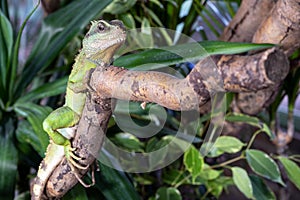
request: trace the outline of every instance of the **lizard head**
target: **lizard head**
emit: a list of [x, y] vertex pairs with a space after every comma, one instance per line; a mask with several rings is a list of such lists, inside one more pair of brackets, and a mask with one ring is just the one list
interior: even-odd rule
[[126, 31], [124, 26], [122, 22], [118, 20], [114, 20], [109, 22], [102, 20], [97, 21], [91, 21], [92, 24], [89, 30], [85, 36], [83, 40], [83, 46], [82, 51], [85, 53], [86, 57], [97, 64], [110, 64], [112, 60], [114, 54], [119, 47], [125, 42], [126, 38]]

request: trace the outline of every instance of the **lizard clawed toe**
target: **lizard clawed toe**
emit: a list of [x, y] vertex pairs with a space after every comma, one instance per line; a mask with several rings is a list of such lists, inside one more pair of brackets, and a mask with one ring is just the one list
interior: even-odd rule
[[94, 170], [95, 172], [94, 167], [92, 167], [92, 173], [91, 171], [92, 179], [92, 183], [88, 184], [86, 184], [78, 174], [79, 173], [77, 173], [73, 171], [75, 176], [80, 183], [85, 187], [87, 188], [92, 186], [95, 185], [95, 175]]
[[67, 153], [65, 154], [68, 161], [70, 165], [72, 165], [77, 168], [83, 170], [85, 170], [89, 168], [89, 165], [84, 165], [77, 162], [80, 161], [84, 160], [85, 159], [78, 156], [75, 153], [74, 155], [74, 151], [77, 149], [73, 147], [68, 146], [70, 147], [66, 147], [67, 149]]
[[77, 162], [85, 159], [83, 158], [78, 156], [73, 152], [77, 149], [76, 148], [69, 146], [64, 150], [67, 152], [65, 155], [72, 172], [78, 181], [85, 187], [90, 187], [94, 185], [95, 183], [94, 170], [92, 170], [92, 183], [90, 184], [86, 184], [81, 177], [80, 172], [79, 174], [78, 169], [83, 170], [89, 169], [90, 165], [83, 165]]

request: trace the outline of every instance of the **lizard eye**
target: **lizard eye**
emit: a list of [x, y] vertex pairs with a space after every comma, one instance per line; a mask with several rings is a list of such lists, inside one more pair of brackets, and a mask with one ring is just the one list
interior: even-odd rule
[[106, 29], [106, 26], [102, 23], [100, 22], [98, 25], [98, 29], [101, 33], [102, 32]]

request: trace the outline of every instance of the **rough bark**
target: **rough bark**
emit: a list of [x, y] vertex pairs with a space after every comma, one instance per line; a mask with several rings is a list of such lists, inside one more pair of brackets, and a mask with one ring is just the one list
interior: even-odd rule
[[277, 85], [288, 72], [289, 66], [288, 61], [282, 51], [273, 48], [266, 51], [250, 56], [233, 56], [228, 60], [220, 59], [218, 63], [219, 70], [215, 70], [206, 60], [200, 61], [186, 78], [180, 79], [163, 73], [151, 71], [144, 72], [142, 71], [131, 71], [119, 67], [111, 66], [104, 69], [98, 68], [93, 72], [90, 78], [91, 87], [96, 91], [98, 95], [103, 97], [145, 102], [155, 102], [167, 108], [175, 110], [186, 110], [197, 109], [206, 103], [210, 99], [210, 95], [216, 92], [225, 92], [255, 91], [272, 86]]
[[223, 33], [220, 37], [220, 40], [236, 42], [251, 42], [252, 38], [261, 22], [267, 15], [268, 11], [272, 9], [275, 4], [276, 0], [243, 0], [240, 7], [237, 12], [235, 16], [231, 21], [229, 25], [224, 29]]
[[254, 35], [252, 42], [257, 43], [271, 43], [280, 44], [281, 48], [285, 51], [286, 55], [289, 56], [296, 50], [300, 47], [300, 41], [299, 43], [300, 33], [300, 0], [279, 0], [269, 15], [260, 25]]
[[[231, 32], [227, 31], [231, 27], [235, 27], [235, 32], [239, 33], [250, 29], [240, 25], [236, 26], [240, 22], [242, 25], [246, 19], [240, 17], [245, 15], [236, 15], [228, 27], [224, 32], [221, 38], [226, 39], [229, 41], [239, 41], [237, 42], [247, 41], [251, 38], [252, 42], [257, 43], [271, 43], [278, 44], [279, 46], [284, 52], [287, 57], [299, 47], [300, 43], [300, 2], [299, 0], [278, 0], [275, 5], [273, 1], [269, 0], [265, 1], [243, 0], [244, 8], [241, 5], [242, 11], [239, 9], [238, 13], [252, 13], [252, 7], [247, 8], [246, 4], [253, 5], [257, 3], [263, 3], [269, 4], [269, 10], [261, 10], [261, 14], [257, 13], [254, 15], [250, 15], [253, 20], [247, 19], [253, 23], [250, 27], [255, 28], [245, 35], [248, 38], [235, 37], [231, 36]], [[241, 112], [252, 115], [259, 113], [262, 109], [270, 105], [275, 97], [280, 86], [280, 82], [276, 84], [272, 87], [266, 88], [262, 90], [245, 93], [245, 92], [237, 94], [233, 108], [236, 112]], [[285, 78], [286, 74], [282, 74], [281, 81]], [[231, 59], [225, 57], [232, 57], [230, 56], [223, 56], [223, 59]], [[275, 66], [273, 70], [277, 70]], [[251, 36], [250, 32], [254, 34]]]

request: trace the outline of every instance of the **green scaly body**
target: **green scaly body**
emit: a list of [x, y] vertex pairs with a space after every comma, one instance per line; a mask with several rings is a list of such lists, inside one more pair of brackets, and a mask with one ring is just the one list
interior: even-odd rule
[[109, 23], [101, 20], [99, 21], [93, 21], [90, 29], [83, 40], [83, 48], [77, 57], [68, 81], [65, 99], [65, 105], [53, 111], [43, 122], [43, 127], [50, 137], [50, 143], [47, 149], [45, 157], [40, 165], [37, 176], [33, 181], [32, 190], [32, 200], [42, 199], [44, 197], [45, 187], [47, 181], [58, 164], [60, 163], [64, 156], [67, 158], [69, 166], [73, 169], [78, 168], [83, 169], [89, 166], [82, 166], [76, 162], [81, 159], [73, 154], [74, 149], [71, 145], [70, 139], [74, 137], [75, 128], [80, 119], [85, 102], [87, 89], [86, 82], [90, 80], [85, 79], [86, 74], [91, 68], [107, 66], [111, 63], [114, 53], [124, 42], [126, 38], [126, 31], [121, 21], [114, 20]]

